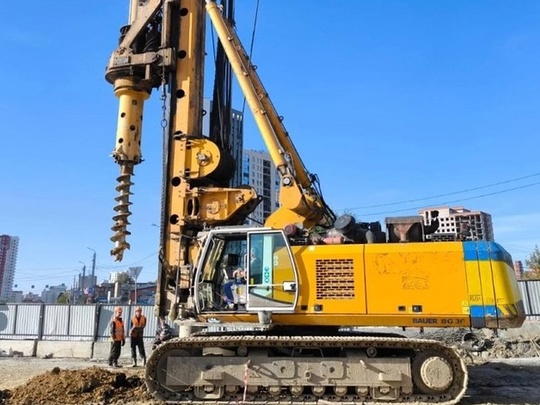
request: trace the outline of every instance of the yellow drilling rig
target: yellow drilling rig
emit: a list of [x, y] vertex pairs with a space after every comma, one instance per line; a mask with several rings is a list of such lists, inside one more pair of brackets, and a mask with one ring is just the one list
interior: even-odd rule
[[[429, 225], [419, 216], [385, 218], [386, 230], [378, 222], [359, 223], [349, 215], [336, 216], [324, 201], [316, 176], [307, 170], [234, 29], [230, 13], [232, 0], [222, 2], [195, 0], [131, 0], [129, 24], [121, 29], [120, 43], [111, 56], [105, 74], [120, 102], [114, 158], [120, 169], [112, 254], [119, 261], [130, 244], [126, 242], [133, 169], [141, 160], [140, 146], [143, 105], [153, 88], [162, 88], [164, 140], [163, 197], [156, 316], [168, 316], [179, 324], [180, 336], [161, 344], [148, 359], [145, 380], [151, 394], [162, 400], [187, 404], [227, 404], [240, 401], [252, 404], [284, 404], [332, 402], [355, 403], [405, 402], [457, 403], [467, 388], [467, 371], [455, 350], [436, 340], [407, 338], [393, 333], [367, 333], [362, 327], [412, 327], [507, 328], [520, 327], [526, 317], [509, 254], [496, 242], [480, 241], [432, 242], [427, 236], [438, 228], [437, 212]], [[205, 36], [207, 19], [219, 38], [221, 60], [230, 63], [280, 177], [279, 206], [260, 228], [242, 225], [261, 200], [254, 188], [229, 183], [239, 157], [233, 155], [225, 137], [202, 136]]]

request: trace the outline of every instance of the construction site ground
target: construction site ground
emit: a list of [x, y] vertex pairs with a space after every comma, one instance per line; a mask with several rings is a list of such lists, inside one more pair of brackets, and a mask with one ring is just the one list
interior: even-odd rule
[[[124, 361], [122, 368], [110, 368], [105, 362], [70, 358], [0, 357], [0, 405], [97, 404], [126, 404], [153, 405], [160, 404], [149, 395], [144, 384], [144, 369], [140, 367], [132, 368], [130, 362]], [[458, 348], [468, 366], [469, 376], [469, 384], [465, 397], [460, 401], [460, 405], [540, 405], [540, 334], [532, 333], [515, 336], [488, 336], [480, 352], [465, 351], [460, 344], [463, 333], [444, 331], [424, 336], [428, 338], [438, 338]]]

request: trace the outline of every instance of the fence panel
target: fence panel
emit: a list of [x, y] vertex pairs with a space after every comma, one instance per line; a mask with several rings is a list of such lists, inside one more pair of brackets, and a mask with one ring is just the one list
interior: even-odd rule
[[62, 340], [58, 338], [64, 338], [68, 335], [69, 325], [69, 305], [44, 305], [43, 326], [43, 331], [42, 338], [45, 339]]
[[93, 340], [97, 322], [97, 307], [92, 305], [71, 305], [70, 310], [69, 335], [72, 340], [76, 339], [83, 340]]
[[[28, 339], [61, 340], [105, 341], [109, 339], [109, 326], [113, 316], [116, 305], [70, 305], [48, 304], [0, 304], [0, 339]], [[144, 314], [147, 318], [147, 324], [144, 337], [146, 341], [153, 340], [158, 322], [153, 313], [153, 305], [141, 306]], [[130, 321], [135, 312], [135, 305], [122, 305], [127, 338], [130, 326]]]
[[16, 311], [16, 320], [14, 334], [18, 339], [37, 339], [40, 334], [40, 329], [42, 325], [41, 316], [42, 304], [18, 304]]
[[525, 309], [527, 316], [540, 316], [540, 280], [520, 280], [518, 284], [523, 298]]
[[147, 306], [142, 306], [142, 314], [146, 316], [147, 320], [147, 323], [144, 334], [144, 337], [152, 340], [155, 338], [155, 334], [158, 324], [158, 319], [154, 313], [154, 307], [151, 305]]
[[42, 339], [47, 340], [87, 340], [92, 341], [94, 337], [96, 307], [92, 305], [62, 305], [53, 304], [49, 305], [45, 305], [43, 320], [43, 330]]
[[11, 338], [15, 332], [16, 316], [17, 304], [0, 304], [0, 338]]

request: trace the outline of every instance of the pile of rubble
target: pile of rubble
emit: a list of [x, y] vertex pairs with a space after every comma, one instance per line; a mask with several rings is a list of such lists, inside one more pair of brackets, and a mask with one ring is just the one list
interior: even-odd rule
[[417, 336], [440, 341], [458, 350], [467, 363], [482, 361], [488, 361], [492, 359], [525, 358], [536, 357], [540, 357], [540, 336], [536, 334], [526, 333], [519, 335], [497, 335], [491, 330], [484, 330], [473, 332], [467, 329], [434, 329]]
[[12, 350], [10, 347], [8, 350], [1, 349], [0, 347], [0, 357], [22, 357], [24, 352]]

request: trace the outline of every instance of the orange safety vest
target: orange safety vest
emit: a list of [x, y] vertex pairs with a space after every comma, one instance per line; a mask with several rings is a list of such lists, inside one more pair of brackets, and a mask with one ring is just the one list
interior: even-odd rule
[[125, 339], [124, 330], [124, 323], [123, 321], [116, 318], [113, 319], [114, 327], [114, 338], [113, 336], [114, 341], [122, 341]]
[[139, 319], [137, 316], [133, 316], [132, 320], [132, 324], [131, 337], [142, 337], [143, 335], [143, 330], [146, 325], [146, 317], [142, 314]]

